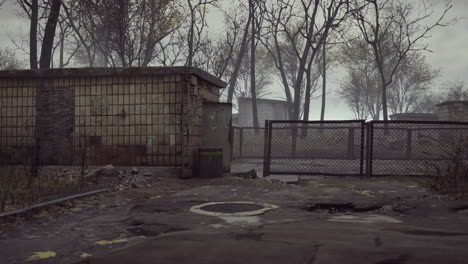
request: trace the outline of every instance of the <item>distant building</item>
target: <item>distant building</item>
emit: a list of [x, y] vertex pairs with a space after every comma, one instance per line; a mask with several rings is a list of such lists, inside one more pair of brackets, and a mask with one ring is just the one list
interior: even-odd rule
[[448, 121], [453, 121], [468, 122], [468, 101], [447, 101], [436, 105], [437, 110], [436, 111], [437, 114], [439, 118], [439, 120]]
[[404, 113], [394, 114], [390, 116], [390, 120], [406, 120], [429, 121], [451, 121], [468, 122], [468, 101], [447, 101], [435, 105], [436, 110], [434, 114], [428, 113]]
[[438, 116], [437, 114], [427, 113], [400, 113], [396, 114], [390, 115], [390, 119], [392, 120], [396, 120], [400, 121], [401, 120], [420, 121], [434, 121], [438, 120]]
[[[288, 102], [280, 100], [264, 99], [257, 99], [257, 105], [259, 125], [260, 127], [264, 127], [265, 120], [288, 120]], [[253, 127], [252, 100], [251, 98], [242, 97], [238, 99], [238, 104], [239, 114], [238, 119], [237, 126], [242, 127]]]

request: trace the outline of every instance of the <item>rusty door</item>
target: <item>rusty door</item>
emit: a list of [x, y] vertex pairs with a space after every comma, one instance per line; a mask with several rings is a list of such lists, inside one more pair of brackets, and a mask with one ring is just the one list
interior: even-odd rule
[[202, 147], [223, 148], [223, 163], [224, 171], [229, 172], [231, 167], [232, 143], [231, 129], [232, 125], [232, 104], [226, 103], [205, 102], [203, 105], [203, 128]]

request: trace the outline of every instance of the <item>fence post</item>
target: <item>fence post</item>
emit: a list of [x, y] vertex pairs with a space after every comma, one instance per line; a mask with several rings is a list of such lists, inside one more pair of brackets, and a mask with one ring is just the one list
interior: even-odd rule
[[412, 131], [413, 130], [409, 129], [407, 131], [407, 142], [406, 157], [409, 161], [410, 160], [412, 155]]
[[360, 131], [361, 131], [360, 146], [360, 176], [363, 176], [364, 172], [364, 162], [365, 154], [364, 149], [366, 145], [367, 145], [365, 141], [366, 129], [366, 125], [365, 121], [362, 121]]
[[240, 141], [239, 145], [240, 143], [239, 150], [239, 158], [242, 158], [243, 156], [243, 127], [240, 127], [239, 136], [239, 143]]
[[263, 177], [265, 177], [269, 176], [270, 163], [271, 153], [270, 148], [271, 150], [271, 126], [268, 120], [265, 120], [265, 129], [264, 148], [264, 153], [263, 172]]
[[367, 124], [367, 141], [366, 160], [366, 175], [368, 176], [372, 176], [372, 171], [373, 151], [373, 131], [374, 133], [373, 127], [373, 123], [372, 121], [368, 123]]
[[348, 148], [347, 159], [349, 160], [353, 160], [354, 158], [354, 145], [355, 147], [354, 140], [354, 136], [355, 132], [354, 128], [348, 128]]
[[292, 158], [295, 159], [296, 157], [297, 140], [297, 124], [293, 124], [294, 126], [292, 130], [293, 131], [292, 144]]

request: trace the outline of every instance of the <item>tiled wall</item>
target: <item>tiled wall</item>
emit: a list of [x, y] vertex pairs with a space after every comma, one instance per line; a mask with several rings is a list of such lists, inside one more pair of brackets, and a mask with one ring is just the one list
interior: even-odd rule
[[[52, 115], [41, 115], [40, 122], [49, 123], [47, 133], [53, 138], [52, 128], [59, 126], [64, 119], [71, 120], [74, 125], [70, 134], [71, 149], [69, 158], [65, 157], [65, 162], [69, 160], [71, 164], [78, 165], [84, 156], [88, 165], [134, 165], [191, 167], [192, 149], [201, 145], [202, 101], [219, 101], [219, 89], [194, 75], [173, 75], [123, 76], [114, 75], [106, 77], [72, 78], [59, 78], [42, 82], [44, 88], [40, 88], [38, 79], [20, 81], [1, 79], [0, 86], [0, 154], [3, 160], [14, 159], [15, 155], [23, 159], [24, 146], [34, 147], [36, 90], [42, 108], [52, 108], [44, 111], [57, 113], [69, 113], [64, 108], [72, 108], [71, 117], [56, 117]], [[54, 91], [71, 91], [71, 103], [60, 103], [65, 98], [55, 96]], [[45, 147], [54, 150], [53, 142], [59, 141], [50, 141]]]

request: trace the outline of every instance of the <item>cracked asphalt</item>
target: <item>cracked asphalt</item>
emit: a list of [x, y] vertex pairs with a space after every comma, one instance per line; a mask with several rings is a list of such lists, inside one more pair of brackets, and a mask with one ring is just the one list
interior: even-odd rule
[[[18, 218], [1, 220], [0, 245], [0, 263], [237, 263], [296, 263], [300, 264], [321, 263], [362, 263], [385, 264], [414, 263], [468, 263], [468, 199], [434, 194], [424, 188], [424, 180], [419, 178], [397, 177], [374, 178], [303, 176], [299, 185], [287, 185], [262, 179], [248, 179], [230, 178], [200, 181], [196, 180], [171, 180], [174, 186], [168, 185], [163, 193], [156, 185], [139, 191], [142, 195], [129, 192], [104, 194], [96, 197], [91, 197], [52, 207]], [[280, 207], [260, 215], [235, 217], [202, 215], [189, 212], [191, 207], [203, 202], [245, 201], [268, 203]], [[234, 170], [246, 170], [246, 164], [235, 164]]]

